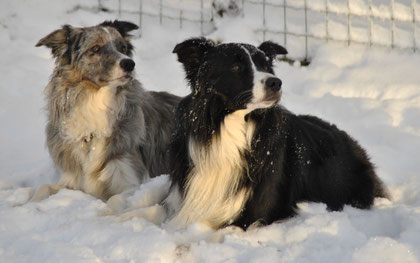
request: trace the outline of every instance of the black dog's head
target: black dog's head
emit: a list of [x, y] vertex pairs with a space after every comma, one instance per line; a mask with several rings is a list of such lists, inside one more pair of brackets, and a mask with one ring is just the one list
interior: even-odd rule
[[283, 47], [275, 43], [268, 41], [262, 43], [258, 48], [252, 45], [237, 43], [220, 44], [218, 45], [204, 38], [193, 38], [185, 41], [177, 45], [173, 52], [177, 54], [179, 60], [183, 65], [186, 72], [187, 79], [190, 83], [193, 92], [197, 95], [211, 93], [222, 96], [225, 101], [227, 101], [234, 110], [243, 109], [253, 109], [270, 107], [280, 101], [282, 81], [275, 76], [273, 70], [273, 59], [278, 55], [283, 54], [287, 54], [287, 50]]
[[78, 28], [66, 25], [41, 39], [35, 46], [46, 46], [52, 49], [52, 54], [56, 59], [56, 63], [57, 67], [67, 67], [67, 70], [71, 70], [74, 75], [80, 76], [81, 79], [91, 81], [99, 86], [115, 85], [116, 86], [123, 85], [129, 81], [132, 77], [133, 71], [135, 64], [131, 58], [133, 47], [130, 42], [130, 35], [127, 33], [138, 28], [138, 26], [129, 22], [115, 20], [114, 22], [106, 21], [96, 26], [90, 27]]

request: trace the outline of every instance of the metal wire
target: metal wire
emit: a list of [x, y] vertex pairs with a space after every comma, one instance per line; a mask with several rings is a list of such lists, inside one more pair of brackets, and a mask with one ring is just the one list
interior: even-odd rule
[[305, 22], [305, 60], [309, 59], [308, 58], [308, 31], [307, 14], [307, 0], [304, 0]]
[[[316, 8], [309, 5], [307, 0], [304, 0], [302, 6], [286, 4], [286, 0], [281, 1], [253, 0], [243, 0], [244, 4], [260, 5], [263, 4], [265, 8], [274, 7], [283, 9], [284, 27], [282, 30], [279, 28], [268, 27], [265, 22], [265, 18], [263, 18], [263, 27], [256, 30], [264, 35], [268, 33], [272, 35], [279, 34], [284, 36], [284, 44], [286, 45], [287, 36], [303, 37], [305, 48], [305, 57], [307, 52], [308, 38], [320, 40], [346, 43], [348, 46], [352, 43], [394, 48], [406, 49], [410, 49], [415, 52], [418, 50], [417, 45], [418, 45], [416, 35], [417, 29], [419, 22], [416, 17], [416, 0], [412, 0], [411, 6], [412, 12], [412, 20], [402, 19], [395, 15], [394, 11], [395, 0], [390, 0], [390, 17], [385, 17], [377, 12], [375, 14], [372, 10], [372, 0], [367, 0], [369, 9], [368, 13], [355, 13], [351, 8], [351, 0], [346, 0], [346, 10], [340, 9], [334, 9], [330, 8], [328, 0], [325, 0], [324, 9]], [[405, 47], [397, 46], [395, 41], [396, 37], [396, 22], [408, 24], [411, 23], [412, 27], [413, 42], [411, 47]], [[287, 10], [302, 11], [305, 22], [305, 34], [295, 32], [287, 29], [286, 20]], [[368, 37], [367, 41], [356, 40], [352, 38], [352, 17], [357, 17], [369, 20]], [[307, 24], [308, 22], [308, 13], [323, 13], [325, 17], [324, 23], [325, 27], [325, 36], [317, 35], [308, 32]], [[376, 42], [373, 36], [374, 32], [374, 21], [390, 21], [390, 27], [391, 37], [389, 45], [382, 43]], [[329, 30], [329, 14], [333, 14], [339, 17], [344, 17], [346, 20], [345, 25], [347, 38], [344, 40], [331, 34]], [[403, 3], [398, 3], [403, 5]]]
[[[379, 12], [373, 10], [374, 6], [371, 0], [364, 0], [368, 6], [368, 12], [354, 12], [351, 7], [351, 0], [345, 0], [348, 8], [332, 8], [329, 0], [325, 0], [324, 7], [315, 6], [311, 5], [309, 1], [305, 0], [300, 4], [294, 1], [280, 0], [236, 0], [242, 9], [240, 15], [243, 17], [247, 16], [245, 5], [251, 5], [256, 8], [261, 5], [262, 13], [262, 26], [256, 30], [262, 34], [263, 40], [266, 40], [267, 32], [271, 35], [278, 35], [283, 36], [284, 45], [287, 49], [288, 40], [288, 36], [292, 36], [301, 38], [305, 47], [305, 59], [308, 55], [309, 39], [328, 41], [342, 42], [348, 45], [352, 43], [365, 44], [371, 46], [382, 46], [394, 48], [410, 49], [414, 52], [417, 52], [417, 27], [420, 22], [416, 16], [416, 9], [417, 5], [416, 0], [411, 0], [411, 6], [394, 0], [389, 1], [390, 16], [388, 18]], [[166, 20], [178, 21], [179, 28], [183, 28], [185, 23], [189, 22], [198, 26], [201, 35], [209, 34], [214, 27], [213, 8], [214, 0], [200, 0], [199, 5], [199, 9], [196, 10], [197, 14], [196, 19], [185, 14], [192, 11], [185, 9], [185, 5], [179, 5], [179, 9], [173, 6], [173, 0], [159, 0], [158, 10], [157, 14], [146, 10], [143, 5], [147, 2], [152, 3], [157, 0], [139, 0], [139, 10], [124, 10], [121, 3], [125, 0], [113, 0], [118, 2], [118, 10], [113, 10], [117, 12], [119, 17], [125, 14], [137, 14], [139, 17], [139, 25], [144, 28], [144, 16], [159, 18], [160, 25], [164, 25]], [[412, 42], [412, 46], [406, 47], [402, 47], [398, 46], [396, 30], [404, 30], [396, 27], [396, 23], [411, 24]], [[368, 38], [365, 40], [355, 39], [352, 35], [352, 18], [362, 18], [368, 20]], [[338, 37], [330, 32], [330, 14], [347, 19], [344, 23], [347, 37], [344, 41], [342, 37]], [[390, 43], [386, 44], [378, 42], [378, 37], [375, 37], [375, 25], [379, 20], [382, 24], [387, 21], [390, 24], [389, 29], [391, 33]], [[325, 30], [325, 35], [322, 34], [318, 35], [309, 31], [310, 21], [310, 16], [315, 14], [321, 14], [325, 16], [324, 22]], [[290, 10], [302, 12], [302, 20], [304, 20], [304, 34], [293, 25], [289, 27], [288, 12]], [[283, 27], [274, 25], [269, 26], [267, 22], [268, 12], [271, 8], [280, 8], [283, 18]], [[394, 9], [395, 1], [399, 4], [411, 9], [412, 18], [397, 16]], [[102, 0], [98, 0], [98, 11], [104, 9], [104, 4]], [[165, 12], [166, 8], [169, 8], [176, 12]], [[179, 0], [181, 4], [186, 4], [185, 0]], [[167, 3], [172, 4], [172, 7], [168, 7]]]
[[413, 24], [413, 52], [416, 52], [417, 48], [416, 33], [416, 0], [412, 0], [412, 8]]

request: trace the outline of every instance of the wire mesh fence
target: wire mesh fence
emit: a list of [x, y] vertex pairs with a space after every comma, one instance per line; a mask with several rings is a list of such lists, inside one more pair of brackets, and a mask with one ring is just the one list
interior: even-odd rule
[[207, 35], [215, 29], [214, 22], [213, 24], [214, 18], [212, 4], [212, 0], [98, 0], [98, 9], [110, 11], [117, 13], [118, 17], [128, 19], [139, 24], [140, 28], [158, 24], [167, 27], [171, 27], [185, 29], [194, 29], [199, 35]]
[[138, 21], [141, 27], [146, 27], [150, 24], [159, 24], [166, 27], [191, 28], [201, 35], [206, 35], [215, 30], [214, 20], [220, 13], [220, 8], [236, 8], [242, 19], [253, 19], [255, 29], [262, 41], [270, 39], [283, 44], [292, 56], [308, 58], [311, 48], [320, 42], [339, 42], [347, 45], [358, 44], [393, 48], [406, 49], [418, 52], [420, 39], [419, 23], [420, 7], [416, 0], [282, 0], [98, 0], [98, 9], [103, 8], [117, 12], [119, 17], [129, 18], [133, 21]]
[[[288, 49], [292, 43], [300, 47], [300, 52], [307, 58], [311, 43], [322, 42], [340, 42], [348, 45], [357, 44], [404, 49], [408, 49], [414, 52], [418, 51], [420, 35], [417, 29], [419, 25], [419, 7], [416, 0], [338, 0], [334, 1], [324, 0], [277, 0], [242, 0], [242, 5], [244, 9], [244, 17], [248, 9], [252, 9], [261, 8], [262, 27], [257, 30], [262, 36], [262, 40], [269, 38], [281, 39]], [[276, 19], [276, 14], [281, 15]], [[252, 6], [247, 9], [247, 5]]]

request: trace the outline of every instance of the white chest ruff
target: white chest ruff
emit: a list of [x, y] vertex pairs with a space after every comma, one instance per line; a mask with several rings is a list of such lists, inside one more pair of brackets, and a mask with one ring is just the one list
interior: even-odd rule
[[124, 94], [116, 95], [116, 88], [106, 86], [88, 94], [72, 108], [67, 117], [62, 123], [61, 132], [65, 140], [75, 145], [72, 149], [74, 154], [80, 161], [83, 171], [81, 175], [68, 172], [63, 174], [59, 184], [68, 187], [75, 189], [80, 189], [88, 193], [98, 197], [103, 197], [105, 188], [111, 194], [119, 193], [128, 188], [140, 184], [128, 154], [122, 158], [109, 161], [106, 160], [107, 148], [110, 147], [107, 140], [112, 134], [120, 113], [123, 111], [125, 104], [125, 98]]
[[255, 128], [254, 123], [245, 121], [244, 116], [249, 113], [249, 110], [240, 110], [226, 116], [221, 126], [219, 135], [212, 138], [211, 145], [207, 148], [199, 144], [192, 140], [189, 143], [189, 149], [190, 157], [194, 166], [190, 172], [186, 185], [186, 194], [180, 209], [172, 222], [179, 226], [184, 226], [196, 222], [204, 222], [215, 228], [225, 224], [231, 223], [240, 213], [249, 197], [250, 193], [247, 189], [239, 189], [239, 184], [247, 169], [247, 165], [243, 155], [245, 151], [250, 149], [251, 142]]
[[92, 134], [99, 138], [108, 137], [112, 135], [113, 127], [119, 115], [125, 104], [125, 96], [116, 96], [116, 87], [111, 87], [105, 86], [94, 92], [89, 93], [86, 97], [71, 109], [71, 111], [63, 123], [61, 131], [65, 138], [72, 141], [79, 141], [86, 138], [90, 138]]

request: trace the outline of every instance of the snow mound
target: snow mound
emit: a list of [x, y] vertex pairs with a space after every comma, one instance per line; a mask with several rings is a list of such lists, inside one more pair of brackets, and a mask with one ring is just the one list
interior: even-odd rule
[[[327, 212], [324, 204], [299, 203], [300, 214], [294, 218], [246, 232], [233, 228], [214, 231], [203, 225], [195, 224], [182, 231], [173, 231], [165, 225], [162, 207], [156, 205], [164, 196], [169, 186], [168, 176], [161, 176], [106, 203], [79, 191], [63, 190], [39, 203], [26, 203], [36, 187], [46, 183], [56, 183], [59, 177], [52, 164], [44, 145], [44, 129], [46, 118], [44, 108], [43, 90], [53, 69], [53, 62], [46, 48], [34, 48], [35, 43], [41, 38], [64, 24], [79, 26], [95, 25], [106, 19], [115, 19], [117, 14], [96, 11], [97, 0], [57, 2], [35, 0], [31, 1], [3, 1], [0, 5], [0, 54], [3, 62], [0, 66], [0, 92], [0, 206], [0, 262], [280, 262], [420, 262], [420, 164], [418, 160], [420, 145], [420, 63], [419, 54], [367, 48], [329, 45], [312, 47], [311, 51], [312, 63], [306, 68], [298, 64], [276, 63], [275, 72], [284, 82], [282, 104], [296, 113], [312, 114], [333, 122], [357, 139], [367, 150], [377, 168], [378, 173], [390, 190], [393, 200], [377, 199], [372, 210], [363, 210], [347, 207], [341, 212]], [[169, 30], [157, 25], [149, 25], [142, 30], [142, 38], [134, 40], [137, 77], [148, 90], [164, 90], [184, 96], [188, 91], [181, 66], [171, 52], [175, 44], [200, 33], [196, 30]], [[217, 30], [209, 36], [224, 41], [258, 43], [259, 38], [254, 31], [256, 17], [234, 18], [228, 16], [216, 22]]]

